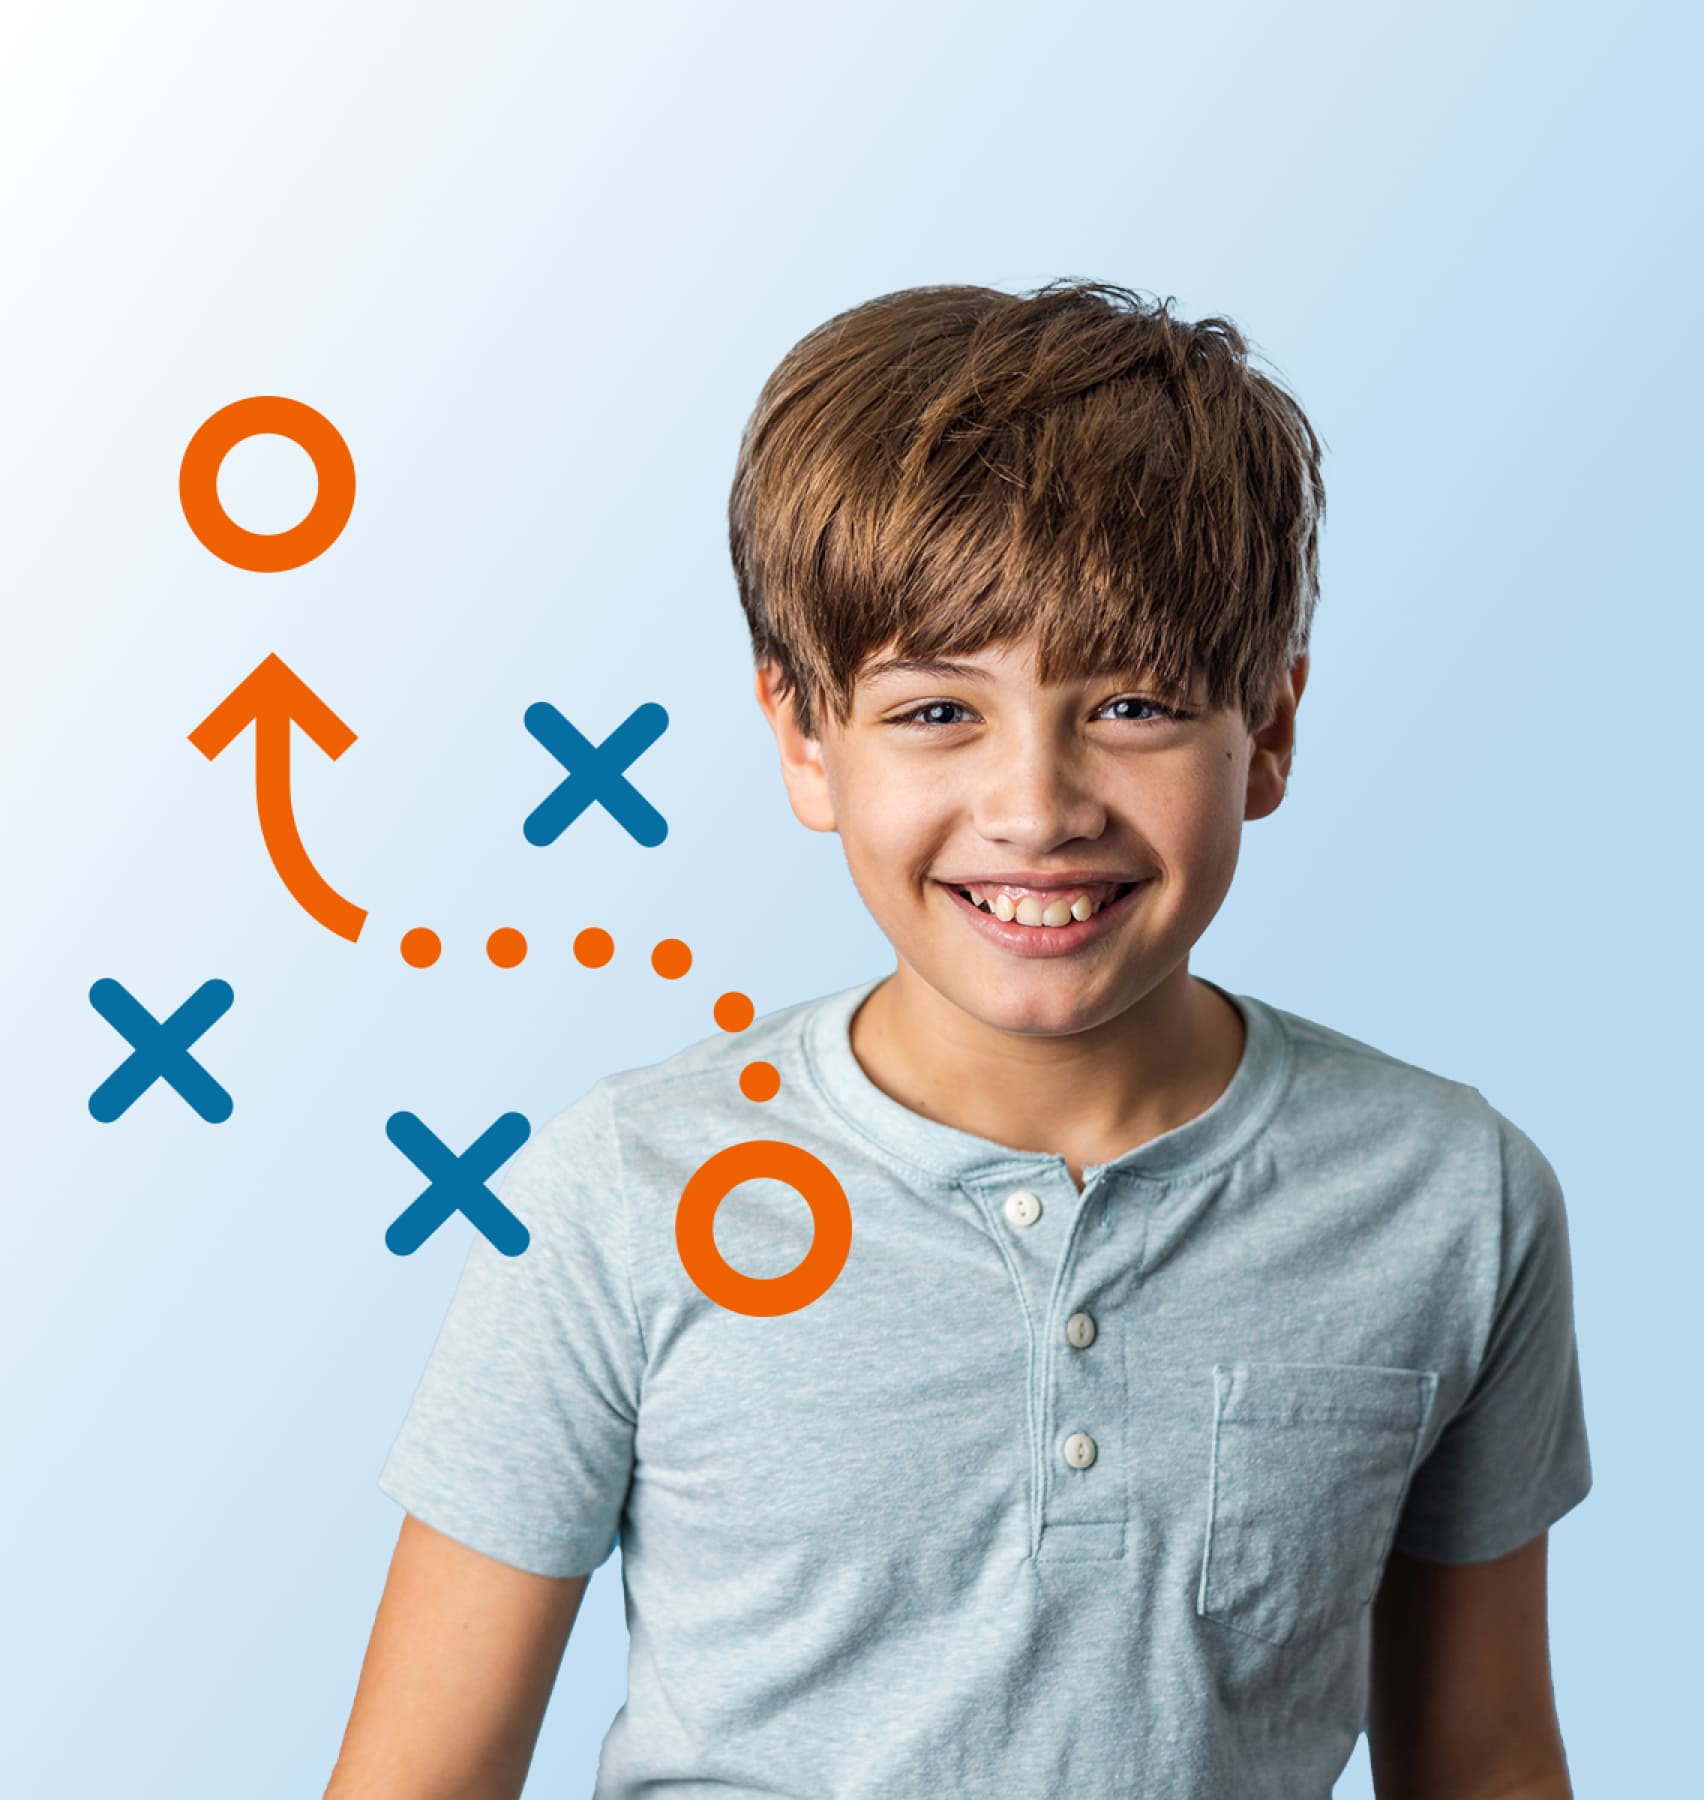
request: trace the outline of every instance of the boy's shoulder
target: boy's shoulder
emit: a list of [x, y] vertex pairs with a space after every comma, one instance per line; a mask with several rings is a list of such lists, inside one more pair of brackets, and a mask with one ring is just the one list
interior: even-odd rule
[[1313, 1079], [1328, 1078], [1333, 1084], [1354, 1089], [1386, 1090], [1429, 1105], [1465, 1104], [1470, 1096], [1483, 1100], [1477, 1087], [1405, 1059], [1377, 1045], [1270, 1002], [1262, 1002], [1277, 1016], [1293, 1049], [1298, 1070]]
[[1292, 1130], [1307, 1138], [1376, 1148], [1392, 1155], [1402, 1143], [1431, 1158], [1465, 1158], [1500, 1177], [1507, 1161], [1524, 1164], [1543, 1159], [1534, 1142], [1473, 1084], [1403, 1058], [1372, 1043], [1268, 1002], [1291, 1045], [1293, 1066], [1284, 1110]]

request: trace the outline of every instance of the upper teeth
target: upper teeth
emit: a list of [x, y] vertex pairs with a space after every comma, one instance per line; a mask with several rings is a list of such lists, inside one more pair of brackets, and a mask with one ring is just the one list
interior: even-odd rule
[[977, 884], [966, 889], [976, 905], [1005, 921], [1029, 925], [1063, 926], [1073, 919], [1086, 920], [1101, 908], [1121, 884], [1114, 884], [1103, 890], [1041, 890], [1058, 896], [1049, 900], [1038, 898], [1034, 892], [1025, 892], [1014, 900], [1012, 893], [1003, 888]]

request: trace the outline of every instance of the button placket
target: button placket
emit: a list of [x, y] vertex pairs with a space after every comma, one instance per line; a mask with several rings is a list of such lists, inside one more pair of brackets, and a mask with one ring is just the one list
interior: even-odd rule
[[[1054, 1346], [1045, 1361], [1049, 1372], [1045, 1409], [1053, 1473], [1046, 1481], [1039, 1557], [1044, 1561], [1116, 1559], [1126, 1554], [1128, 1515], [1127, 1374], [1114, 1318], [1084, 1301], [1092, 1294], [1112, 1295], [1097, 1286], [1107, 1259], [1104, 1238], [1089, 1232], [1092, 1211], [1070, 1238], [1070, 1261], [1063, 1271], [1066, 1294], [1076, 1289], [1077, 1303], [1061, 1318], [1056, 1312], [1048, 1332]], [[1105, 1212], [1106, 1200], [1098, 1174], [1081, 1191], [1081, 1205]]]
[[1060, 1279], [1086, 1293], [1094, 1291], [1094, 1264], [1103, 1239], [1087, 1234], [1096, 1207], [1103, 1206], [1098, 1174], [1078, 1188], [1061, 1158], [1054, 1158], [1046, 1170], [1016, 1169], [981, 1186], [984, 1215], [1001, 1241], [1002, 1258], [1021, 1293], [1034, 1352], [1028, 1362], [1037, 1385], [1030, 1390], [1037, 1557], [1047, 1561], [1118, 1558], [1124, 1554], [1127, 1501], [1123, 1424], [1125, 1374], [1115, 1341], [1085, 1306], [1063, 1317], [1054, 1309]]

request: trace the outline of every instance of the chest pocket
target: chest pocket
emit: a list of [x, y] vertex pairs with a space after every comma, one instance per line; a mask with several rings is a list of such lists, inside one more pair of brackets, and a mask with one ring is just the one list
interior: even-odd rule
[[1351, 1620], [1375, 1595], [1438, 1386], [1437, 1372], [1370, 1365], [1261, 1362], [1214, 1365], [1215, 1400], [1207, 1527], [1196, 1612], [1268, 1643], [1283, 1644], [1320, 1633]]

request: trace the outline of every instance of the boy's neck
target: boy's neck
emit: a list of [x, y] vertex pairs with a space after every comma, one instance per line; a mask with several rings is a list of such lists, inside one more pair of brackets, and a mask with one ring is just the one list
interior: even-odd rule
[[1017, 1150], [1060, 1154], [1080, 1190], [1085, 1167], [1104, 1163], [1199, 1116], [1225, 1091], [1242, 1059], [1246, 1030], [1239, 1010], [1220, 993], [1180, 968], [1136, 1005], [1096, 1032], [1065, 1039], [1002, 1033], [971, 1017], [924, 983], [902, 963], [858, 1008], [850, 1024], [851, 1049], [868, 1078], [891, 1098], [922, 1116]]

